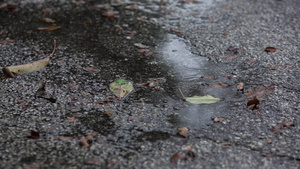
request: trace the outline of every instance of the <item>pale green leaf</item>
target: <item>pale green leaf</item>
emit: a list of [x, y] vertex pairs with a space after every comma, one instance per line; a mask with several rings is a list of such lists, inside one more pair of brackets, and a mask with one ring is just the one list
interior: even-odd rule
[[188, 97], [187, 96], [186, 101], [194, 104], [210, 104], [218, 102], [218, 101], [222, 99], [218, 98], [216, 98], [212, 96], [208, 95], [204, 96], [198, 96]]
[[110, 84], [110, 89], [116, 96], [120, 98], [120, 99], [125, 97], [130, 93], [132, 92], [134, 88], [133, 89], [133, 84], [131, 82], [124, 79], [119, 79], [115, 81]]

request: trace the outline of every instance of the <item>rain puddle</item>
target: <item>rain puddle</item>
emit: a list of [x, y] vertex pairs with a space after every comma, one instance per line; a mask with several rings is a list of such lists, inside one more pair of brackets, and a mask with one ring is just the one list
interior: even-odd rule
[[[173, 107], [173, 113], [170, 117], [169, 121], [177, 127], [182, 126], [186, 126], [190, 128], [199, 128], [206, 124], [212, 122], [211, 118], [220, 115], [225, 111], [229, 111], [231, 106], [225, 98], [234, 98], [238, 96], [236, 88], [228, 78], [224, 71], [227, 67], [210, 62], [206, 57], [202, 57], [191, 53], [189, 48], [186, 44], [185, 40], [172, 34], [167, 34], [165, 43], [158, 47], [159, 54], [158, 57], [158, 63], [159, 65], [168, 69], [168, 74], [170, 77], [170, 81], [167, 81], [166, 84], [170, 90], [166, 90], [166, 94], [165, 98], [160, 97], [156, 102], [162, 101], [167, 99], [169, 105]], [[180, 93], [178, 88], [180, 88], [185, 96], [185, 97], [211, 95], [215, 97], [222, 98], [222, 100], [214, 104], [201, 104], [199, 105], [181, 101], [183, 98]]]

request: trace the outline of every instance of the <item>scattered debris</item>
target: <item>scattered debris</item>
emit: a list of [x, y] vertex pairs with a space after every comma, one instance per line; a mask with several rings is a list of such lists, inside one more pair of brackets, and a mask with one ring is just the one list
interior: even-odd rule
[[247, 108], [251, 110], [253, 110], [257, 108], [259, 107], [257, 106], [261, 103], [260, 102], [256, 96], [253, 96], [255, 97], [251, 100], [247, 102]]
[[274, 47], [268, 46], [270, 47], [266, 47], [265, 50], [265, 52], [272, 52], [272, 53], [276, 51], [276, 48]]
[[225, 120], [226, 119], [222, 118], [214, 117], [213, 120], [215, 122], [221, 122]]
[[180, 127], [182, 128], [178, 128], [178, 134], [182, 136], [187, 138], [189, 136], [189, 132], [188, 128], [184, 127]]
[[263, 97], [265, 95], [271, 94], [275, 89], [275, 87], [272, 83], [272, 85], [264, 86], [258, 86], [249, 90], [245, 96], [247, 98], [251, 98], [255, 96], [259, 99]]
[[38, 30], [43, 31], [52, 31], [57, 30], [61, 28], [60, 26], [52, 26], [48, 27], [39, 27]]
[[30, 135], [31, 136], [27, 136], [27, 138], [34, 139], [40, 139], [41, 138], [39, 132], [31, 130]]

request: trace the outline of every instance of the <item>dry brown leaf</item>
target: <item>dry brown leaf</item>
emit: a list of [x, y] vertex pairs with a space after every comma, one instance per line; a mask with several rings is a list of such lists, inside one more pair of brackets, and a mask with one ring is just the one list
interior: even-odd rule
[[104, 15], [102, 16], [106, 16], [108, 18], [117, 18], [118, 16], [119, 11], [118, 13], [118, 11], [108, 10], [102, 14]]
[[0, 44], [6, 44], [11, 43], [15, 43], [15, 41], [13, 40], [0, 40]]
[[255, 96], [258, 98], [262, 98], [265, 95], [271, 94], [275, 89], [275, 87], [272, 83], [272, 85], [266, 86], [258, 86], [249, 90], [245, 96], [247, 98], [251, 98]]
[[0, 9], [5, 8], [9, 5], [7, 3], [3, 3], [0, 5]]
[[281, 123], [273, 127], [272, 132], [275, 134], [281, 134], [282, 133], [281, 129], [283, 128], [283, 124]]
[[178, 128], [178, 134], [182, 136], [187, 138], [189, 136], [189, 132], [188, 128], [184, 127], [180, 128]]
[[95, 67], [86, 67], [88, 68], [83, 68], [83, 71], [91, 73], [94, 73], [99, 72], [99, 69]]
[[276, 66], [269, 66], [265, 68], [271, 70], [276, 70], [282, 68], [289, 68], [292, 66], [290, 65], [280, 65]]
[[4, 30], [1, 30], [0, 32], [0, 36], [2, 36], [8, 34], [8, 31]]
[[270, 47], [266, 47], [265, 50], [267, 52], [275, 52], [276, 50], [276, 48], [274, 47], [268, 46]]
[[76, 123], [76, 119], [73, 117], [67, 117], [67, 121], [70, 123]]
[[227, 51], [237, 51], [238, 49], [238, 48], [231, 46], [230, 45], [227, 49]]
[[82, 136], [80, 140], [78, 142], [81, 147], [89, 147], [92, 143], [93, 142], [93, 138], [92, 133], [89, 133], [86, 137]]
[[219, 88], [229, 86], [232, 84], [225, 83], [219, 82], [221, 83], [209, 83], [208, 85], [214, 88]]
[[39, 20], [49, 23], [55, 23], [56, 21], [52, 19], [48, 18], [43, 18]]
[[45, 8], [47, 9], [43, 9], [43, 12], [44, 14], [52, 12], [51, 11], [51, 9], [49, 8]]
[[252, 65], [256, 64], [256, 60], [252, 58], [247, 62], [249, 64], [247, 65], [254, 66]]
[[221, 122], [225, 120], [224, 118], [220, 118], [216, 117], [212, 120], [215, 122]]
[[179, 152], [175, 153], [170, 159], [171, 164], [172, 163], [176, 163], [179, 159], [186, 161], [187, 159], [187, 157], [183, 156], [181, 156], [177, 153]]
[[240, 56], [240, 53], [237, 51], [236, 50], [233, 54], [229, 55], [225, 55], [221, 57], [222, 59], [227, 60], [231, 60], [236, 58]]
[[51, 26], [49, 27], [39, 27], [38, 30], [43, 31], [52, 31], [62, 28], [59, 26]]
[[23, 164], [24, 169], [39, 169], [40, 168], [39, 164]]
[[251, 100], [247, 102], [247, 108], [251, 110], [253, 110], [259, 107], [257, 105], [261, 104], [260, 103], [260, 102], [256, 96], [253, 96], [255, 97]]
[[272, 142], [273, 141], [269, 138], [265, 140], [266, 143], [271, 144]]
[[285, 128], [286, 127], [294, 126], [294, 123], [290, 121], [284, 120], [283, 120], [282, 124]]
[[233, 143], [224, 142], [219, 144], [222, 144], [220, 145], [227, 146], [231, 146], [232, 144]]
[[182, 34], [182, 31], [173, 29], [170, 29], [170, 31], [175, 33]]

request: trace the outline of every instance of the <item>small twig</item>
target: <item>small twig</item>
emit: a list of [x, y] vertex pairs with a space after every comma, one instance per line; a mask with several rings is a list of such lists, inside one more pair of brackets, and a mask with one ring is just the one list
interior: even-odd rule
[[183, 98], [186, 99], [186, 98], [183, 94], [180, 88], [178, 88]]

